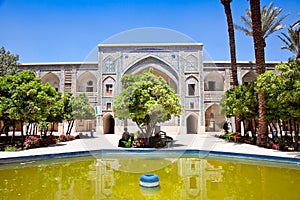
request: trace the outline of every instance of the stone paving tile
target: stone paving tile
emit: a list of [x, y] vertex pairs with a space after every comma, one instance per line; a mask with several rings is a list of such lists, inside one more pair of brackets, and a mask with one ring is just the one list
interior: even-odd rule
[[[223, 140], [209, 135], [171, 135], [174, 140], [173, 146], [168, 150], [182, 150], [186, 149], [193, 150], [198, 150], [218, 152], [235, 153], [249, 155], [257, 155], [299, 159], [300, 162], [300, 152], [282, 152], [275, 150], [270, 149], [262, 148], [252, 145], [229, 142]], [[93, 138], [78, 139], [73, 141], [60, 143], [56, 145], [48, 147], [32, 149], [27, 150], [18, 152], [0, 152], [0, 159], [11, 158], [17, 158], [29, 156], [42, 155], [57, 154], [66, 153], [87, 151], [102, 150], [124, 150], [124, 148], [117, 148], [118, 142], [121, 137], [120, 135], [99, 135]]]

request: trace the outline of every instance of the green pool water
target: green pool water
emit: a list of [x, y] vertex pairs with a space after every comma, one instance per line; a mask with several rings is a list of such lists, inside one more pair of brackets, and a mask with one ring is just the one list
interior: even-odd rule
[[[254, 199], [275, 200], [277, 199], [300, 200], [300, 169], [297, 165], [290, 167], [283, 165], [273, 166], [275, 163], [253, 165], [254, 161], [252, 161], [247, 164], [239, 162], [224, 161], [211, 159], [187, 158], [169, 159], [96, 159], [92, 157], [82, 157], [74, 159], [66, 159], [52, 160], [41, 162], [23, 163], [11, 165], [0, 165], [0, 200], [20, 199], [24, 200], [59, 199], [81, 200], [108, 199], [155, 199], [159, 200], [164, 199], [210, 199], [215, 200], [225, 199], [229, 200], [240, 199]], [[154, 173], [158, 175], [160, 182], [160, 187], [148, 189], [139, 186], [139, 177], [145, 173]]]

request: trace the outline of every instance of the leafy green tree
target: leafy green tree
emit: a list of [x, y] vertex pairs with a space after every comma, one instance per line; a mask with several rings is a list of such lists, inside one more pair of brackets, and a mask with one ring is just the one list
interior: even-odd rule
[[251, 121], [258, 117], [258, 107], [257, 94], [254, 88], [255, 84], [254, 82], [253, 82], [246, 85], [240, 85], [232, 89], [226, 91], [224, 96], [223, 96], [220, 104], [221, 106], [221, 112], [227, 116], [228, 117], [236, 116], [240, 116], [241, 121]]
[[144, 135], [149, 139], [152, 134], [156, 124], [170, 120], [172, 115], [179, 115], [183, 109], [179, 103], [179, 97], [174, 91], [166, 82], [162, 77], [155, 76], [151, 71], [145, 71], [139, 75], [124, 75], [121, 80], [123, 87], [123, 91], [115, 98], [114, 103], [113, 110], [115, 117], [122, 119], [130, 119], [135, 122]]
[[78, 96], [72, 97], [72, 93], [68, 93], [63, 97], [64, 107], [64, 118], [67, 122], [68, 125], [66, 133], [67, 135], [71, 134], [71, 131], [73, 127], [74, 123], [76, 119], [83, 120], [90, 120], [95, 119], [95, 115], [94, 111], [89, 102], [89, 101], [88, 97], [84, 94], [79, 94]]
[[[0, 89], [1, 96], [0, 99], [1, 103], [0, 110], [0, 117], [3, 121], [9, 125], [14, 127], [20, 122], [22, 127], [25, 122], [34, 122], [38, 123], [47, 119], [49, 115], [54, 115], [54, 107], [60, 102], [61, 98], [61, 93], [57, 92], [49, 83], [43, 84], [41, 79], [36, 77], [34, 72], [29, 70], [25, 70], [12, 75], [7, 75], [0, 79], [2, 83]], [[23, 127], [21, 130], [22, 137], [23, 135]], [[62, 103], [59, 104], [62, 106]]]
[[284, 89], [281, 93], [278, 98], [280, 103], [283, 105], [292, 121], [293, 130], [295, 131], [295, 141], [294, 146], [297, 151], [298, 149], [298, 138], [300, 130], [300, 100], [299, 102], [300, 96], [300, 59], [298, 59], [285, 64], [281, 64], [277, 66], [277, 69], [281, 71], [280, 76], [281, 77], [283, 81], [283, 85]]
[[19, 56], [17, 55], [11, 54], [10, 51], [6, 51], [4, 47], [2, 46], [0, 50], [0, 76], [10, 75], [11, 74], [15, 74], [18, 70], [18, 66], [19, 64], [17, 62], [19, 58]]
[[[261, 19], [262, 29], [263, 39], [265, 40], [268, 36], [277, 31], [284, 28], [285, 27], [282, 23], [282, 21], [289, 15], [287, 14], [283, 15], [285, 16], [280, 17], [281, 11], [282, 13], [282, 8], [274, 7], [273, 8], [274, 4], [275, 3], [271, 2], [268, 7], [264, 5], [261, 11]], [[238, 30], [242, 31], [248, 36], [253, 36], [253, 25], [251, 16], [251, 12], [250, 8], [245, 10], [246, 16], [247, 17], [241, 16], [241, 19], [244, 24], [244, 26], [240, 26], [235, 24], [234, 27]]]

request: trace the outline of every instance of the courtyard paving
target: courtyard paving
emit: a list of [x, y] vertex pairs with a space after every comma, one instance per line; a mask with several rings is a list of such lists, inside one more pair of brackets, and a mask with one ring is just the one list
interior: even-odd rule
[[[158, 149], [159, 152], [183, 152], [186, 150], [197, 151], [201, 151], [203, 156], [221, 156], [229, 158], [244, 158], [252, 160], [257, 158], [261, 160], [295, 163], [300, 167], [300, 152], [283, 152], [271, 149], [262, 148], [252, 145], [230, 142], [218, 138], [208, 134], [204, 134], [200, 135], [170, 135], [174, 140], [173, 145], [168, 148]], [[153, 149], [128, 149], [120, 148], [118, 146], [118, 142], [122, 135], [97, 135], [93, 138], [88, 138], [73, 140], [75, 141], [64, 142], [48, 147], [32, 149], [16, 152], [0, 152], [0, 163], [5, 164], [3, 163], [19, 162], [29, 160], [40, 160], [47, 157], [53, 158], [61, 156], [87, 155], [90, 152], [98, 151], [109, 152], [113, 152], [116, 154], [130, 153], [131, 150], [133, 150], [132, 153], [141, 153], [153, 152]]]

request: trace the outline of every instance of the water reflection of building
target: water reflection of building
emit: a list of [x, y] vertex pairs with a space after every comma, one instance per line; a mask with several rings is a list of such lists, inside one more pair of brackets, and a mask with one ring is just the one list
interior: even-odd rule
[[[197, 196], [200, 199], [208, 199], [207, 195], [207, 191], [208, 187], [211, 187], [212, 183], [214, 184], [222, 182], [222, 173], [223, 171], [221, 166], [214, 166], [207, 160], [195, 158], [182, 158], [178, 160], [178, 175], [181, 176], [183, 181], [182, 186], [183, 189], [181, 193], [181, 199], [195, 199]], [[217, 187], [213, 188], [217, 190]]]
[[105, 199], [109, 198], [112, 194], [112, 187], [114, 186], [115, 182], [114, 173], [114, 169], [118, 169], [119, 164], [117, 159], [111, 159], [101, 160], [99, 158], [95, 164], [96, 176], [97, 177], [95, 181], [96, 181], [96, 199]]
[[[208, 160], [201, 159], [197, 158], [180, 158], [177, 162], [177, 168], [178, 174], [173, 174], [180, 177], [181, 181], [179, 185], [181, 189], [180, 193], [181, 195], [180, 199], [207, 199], [213, 197], [208, 197], [208, 195], [214, 195], [212, 193], [208, 194], [207, 190], [208, 191], [214, 191], [218, 193], [217, 191], [224, 189], [219, 186], [223, 178], [222, 173], [224, 172], [222, 166], [213, 163]], [[120, 159], [98, 159], [96, 166], [96, 195], [101, 199], [107, 198], [111, 196], [113, 187], [116, 183], [116, 177], [114, 177], [114, 170], [118, 170], [121, 166], [119, 160]]]

